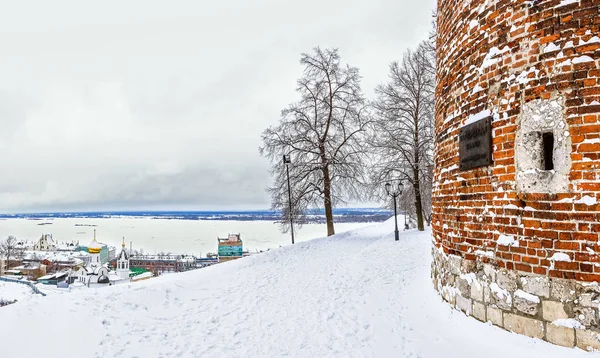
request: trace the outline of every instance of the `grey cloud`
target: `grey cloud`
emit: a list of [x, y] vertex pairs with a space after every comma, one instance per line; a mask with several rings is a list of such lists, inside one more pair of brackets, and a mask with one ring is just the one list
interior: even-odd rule
[[339, 47], [345, 61], [361, 68], [365, 93], [371, 94], [374, 86], [385, 79], [389, 62], [400, 57], [404, 50], [426, 37], [435, 1], [349, 0], [320, 0], [288, 1], [272, 0], [215, 2], [199, 1], [140, 1], [89, 3], [77, 1], [39, 1], [34, 3], [12, 2], [0, 13], [0, 144], [0, 211], [75, 210], [150, 208], [266, 208], [269, 204], [264, 189], [270, 182], [267, 163], [257, 153], [262, 130], [277, 121], [281, 109], [295, 99], [295, 81], [300, 74], [299, 55], [317, 45]]

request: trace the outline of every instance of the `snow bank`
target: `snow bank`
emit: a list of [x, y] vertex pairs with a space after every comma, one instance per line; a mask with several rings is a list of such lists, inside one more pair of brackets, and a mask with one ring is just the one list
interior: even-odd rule
[[9, 282], [0, 281], [0, 301], [5, 301], [11, 302], [15, 300], [19, 302], [25, 301], [30, 299], [36, 296], [30, 287], [22, 284]]

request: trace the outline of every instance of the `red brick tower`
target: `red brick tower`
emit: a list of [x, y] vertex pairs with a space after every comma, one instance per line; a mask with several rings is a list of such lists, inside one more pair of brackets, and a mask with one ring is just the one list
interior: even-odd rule
[[435, 287], [446, 300], [468, 314], [515, 332], [544, 339], [560, 345], [600, 349], [600, 315], [600, 135], [600, 0], [438, 0], [438, 70], [433, 230], [434, 244], [432, 275]]

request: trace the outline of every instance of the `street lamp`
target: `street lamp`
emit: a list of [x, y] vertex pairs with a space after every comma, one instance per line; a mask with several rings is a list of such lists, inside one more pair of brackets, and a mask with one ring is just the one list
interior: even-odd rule
[[294, 236], [293, 221], [292, 204], [291, 189], [289, 171], [289, 164], [291, 164], [291, 159], [289, 154], [287, 155], [283, 155], [283, 164], [285, 165], [287, 174], [288, 197], [289, 209], [289, 216], [291, 235], [292, 244], [294, 244]]
[[392, 191], [392, 186], [389, 182], [385, 184], [385, 186], [387, 194], [393, 198], [394, 208], [395, 230], [395, 241], [399, 241], [399, 234], [397, 220], [397, 206], [396, 201], [398, 196], [402, 195], [403, 188], [402, 183], [402, 182], [399, 183], [397, 189]]

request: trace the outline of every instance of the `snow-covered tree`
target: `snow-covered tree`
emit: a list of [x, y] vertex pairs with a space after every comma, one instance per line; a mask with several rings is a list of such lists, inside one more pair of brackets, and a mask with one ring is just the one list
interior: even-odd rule
[[[435, 59], [434, 46], [429, 42], [423, 42], [414, 50], [407, 51], [400, 62], [394, 62], [389, 66], [389, 80], [375, 89], [377, 97], [373, 104], [375, 112], [372, 135], [369, 141], [374, 157], [371, 174], [371, 182], [375, 191], [382, 195], [383, 182], [400, 181], [411, 185], [414, 197], [414, 209], [417, 219], [418, 230], [424, 230], [423, 217], [426, 210], [430, 211], [430, 204], [424, 206], [423, 196], [431, 185], [431, 167], [433, 160], [433, 147], [434, 135], [433, 126], [435, 75]], [[430, 203], [430, 198], [424, 202]]]
[[358, 68], [342, 64], [338, 49], [322, 49], [317, 47], [312, 54], [302, 53], [300, 62], [304, 67], [303, 75], [297, 82], [296, 90], [300, 96], [299, 100], [291, 104], [282, 111], [279, 124], [264, 131], [262, 136], [263, 144], [259, 149], [260, 154], [268, 158], [271, 163], [271, 173], [274, 177], [274, 185], [268, 189], [271, 196], [272, 208], [283, 212], [284, 231], [289, 217], [287, 179], [286, 168], [282, 161], [283, 155], [290, 155], [289, 169], [292, 197], [292, 217], [298, 219], [311, 207], [323, 207], [325, 212], [328, 236], [335, 234], [332, 207], [347, 200], [359, 197], [361, 184], [365, 183], [365, 163], [364, 138], [369, 118], [366, 100], [360, 88], [361, 77]]
[[7, 269], [10, 269], [11, 261], [20, 258], [22, 255], [22, 250], [19, 245], [17, 240], [15, 236], [10, 235], [5, 239], [0, 242], [0, 256], [5, 257], [6, 261]]

